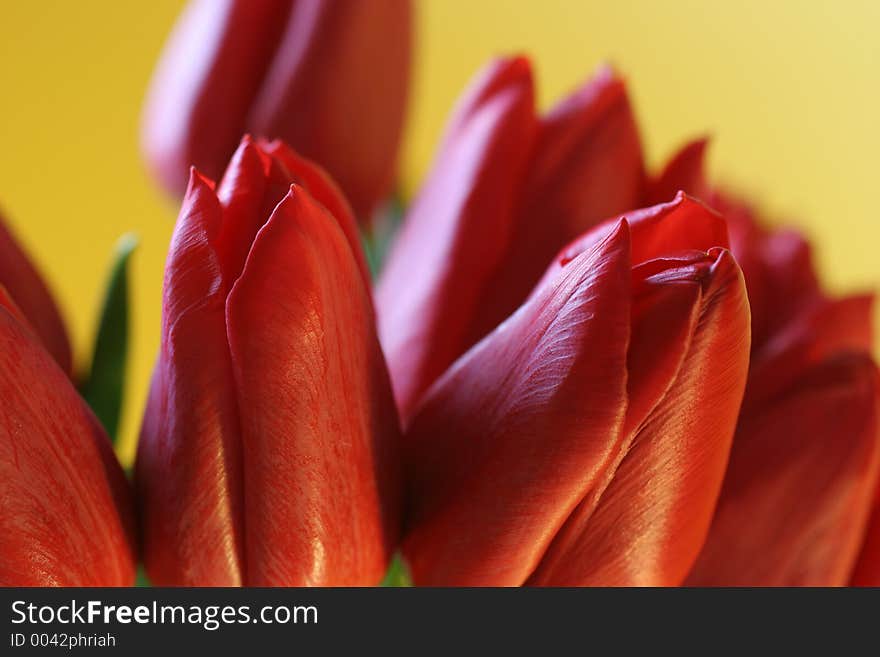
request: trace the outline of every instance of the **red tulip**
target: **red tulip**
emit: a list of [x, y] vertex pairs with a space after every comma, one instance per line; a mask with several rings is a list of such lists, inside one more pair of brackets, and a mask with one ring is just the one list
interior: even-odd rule
[[601, 225], [562, 251], [524, 305], [460, 358], [432, 385], [417, 410], [403, 441], [410, 501], [403, 547], [416, 584], [469, 585], [675, 585], [685, 578], [704, 541], [724, 472], [748, 368], [749, 314], [741, 272], [728, 251], [724, 220], [698, 203], [681, 194], [671, 203], [628, 214], [626, 219]]
[[50, 354], [46, 351], [27, 319], [0, 285], [0, 477], [0, 586], [117, 586], [134, 584], [135, 570], [132, 535], [133, 524], [130, 491], [104, 431]]
[[6, 289], [48, 351], [67, 374], [72, 373], [72, 360], [70, 343], [59, 311], [49, 291], [36, 268], [7, 227], [2, 216], [0, 216], [0, 285]]
[[188, 168], [193, 164], [212, 178], [218, 177], [244, 132], [284, 140], [327, 168], [344, 190], [358, 215], [366, 219], [374, 206], [391, 192], [408, 91], [412, 22], [410, 0], [193, 0], [183, 13], [167, 45], [147, 97], [142, 136], [143, 151], [157, 179], [176, 195], [185, 191]]
[[871, 581], [871, 538], [863, 549], [862, 545], [875, 494], [880, 463], [880, 379], [871, 355], [871, 300], [868, 296], [831, 299], [821, 293], [806, 241], [793, 231], [767, 231], [758, 225], [750, 208], [705, 189], [703, 194], [728, 217], [733, 250], [743, 269], [751, 305], [753, 341], [749, 379], [726, 476], [708, 540], [687, 582], [694, 585], [847, 585], [861, 549], [865, 555], [856, 581]]
[[373, 325], [373, 312], [351, 212], [326, 175], [279, 143], [257, 145], [245, 139], [218, 188], [194, 170], [171, 244], [165, 274], [162, 343], [143, 426], [137, 462], [146, 567], [153, 583], [176, 585], [356, 585], [377, 583], [384, 573], [398, 535], [398, 423], [387, 373]]
[[402, 416], [405, 422], [426, 390], [458, 357], [498, 325], [524, 301], [549, 262], [565, 244], [606, 218], [639, 207], [669, 200], [691, 183], [683, 166], [675, 165], [655, 179], [646, 177], [638, 133], [623, 81], [608, 69], [603, 69], [589, 82], [543, 117], [536, 114], [530, 64], [522, 57], [495, 61], [477, 78], [458, 105], [448, 125], [430, 173], [410, 211], [379, 280], [376, 295], [380, 332]]

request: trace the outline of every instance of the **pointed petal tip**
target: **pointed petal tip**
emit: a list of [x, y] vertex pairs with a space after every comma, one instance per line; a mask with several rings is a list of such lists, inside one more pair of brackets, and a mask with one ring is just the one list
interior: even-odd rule
[[193, 164], [189, 168], [189, 176], [186, 190], [185, 197], [202, 190], [205, 188], [213, 192], [215, 188], [215, 182], [210, 178], [197, 169]]
[[490, 65], [497, 84], [532, 84], [533, 72], [530, 58], [524, 54], [517, 53], [509, 56], [504, 56], [494, 59]]
[[[534, 99], [534, 81], [530, 59], [524, 56], [514, 56], [512, 57], [501, 57], [491, 60], [473, 80], [468, 89], [459, 101], [455, 114], [460, 117], [465, 116], [475, 111], [479, 107], [489, 102], [497, 96], [513, 89], [521, 89], [529, 99]], [[453, 119], [453, 125], [457, 120]]]

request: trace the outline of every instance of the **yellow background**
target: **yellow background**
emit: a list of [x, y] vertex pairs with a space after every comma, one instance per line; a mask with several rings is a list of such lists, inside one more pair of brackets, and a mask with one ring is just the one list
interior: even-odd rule
[[[544, 107], [583, 79], [604, 59], [626, 73], [641, 123], [649, 161], [656, 165], [685, 139], [704, 132], [713, 135], [710, 162], [712, 174], [754, 195], [773, 216], [794, 220], [815, 238], [821, 269], [834, 290], [877, 286], [880, 274], [875, 246], [880, 230], [877, 217], [880, 96], [880, 2], [869, 0], [838, 2], [763, 0], [614, 0], [426, 0], [419, 5], [419, 47], [412, 109], [404, 155], [404, 181], [412, 192], [426, 167], [446, 113], [472, 72], [493, 54], [521, 51], [533, 55]], [[121, 453], [130, 460], [158, 338], [162, 266], [176, 208], [153, 187], [143, 172], [137, 148], [139, 110], [152, 65], [182, 3], [178, 0], [153, 0], [147, 3], [117, 0], [0, 0], [0, 207], [44, 270], [69, 322], [79, 363], [86, 361], [111, 250], [120, 234], [134, 229], [143, 241], [134, 261], [133, 351]]]

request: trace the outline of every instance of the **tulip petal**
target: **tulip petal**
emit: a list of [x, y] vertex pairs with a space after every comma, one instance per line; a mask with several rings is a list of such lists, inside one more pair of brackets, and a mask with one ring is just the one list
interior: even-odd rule
[[292, 179], [288, 181], [288, 186], [292, 182], [302, 185], [312, 197], [324, 206], [336, 220], [347, 239], [366, 285], [371, 286], [371, 278], [367, 261], [362, 247], [359, 228], [354, 214], [342, 191], [324, 169], [316, 164], [298, 155], [295, 151], [279, 139], [268, 142], [260, 140], [260, 149], [279, 162]]
[[134, 545], [131, 529], [131, 496], [107, 438], [63, 372], [25, 326], [19, 323], [4, 305], [0, 309], [0, 439], [0, 563], [0, 586], [131, 586], [135, 576]]
[[300, 184], [334, 216], [345, 234], [366, 283], [370, 283], [369, 269], [361, 246], [358, 225], [351, 209], [338, 187], [320, 167], [300, 156], [280, 140], [269, 142], [261, 139], [254, 142], [249, 136], [245, 136], [229, 164], [217, 192], [223, 211], [223, 224], [217, 242], [227, 281], [231, 285], [240, 274], [255, 236], [277, 205], [287, 194], [292, 183]]
[[257, 233], [276, 205], [286, 195], [291, 180], [270, 180], [267, 172], [272, 165], [250, 137], [245, 136], [230, 161], [217, 189], [217, 196], [222, 208], [222, 219], [215, 240], [227, 287], [231, 286], [241, 273], [252, 243]]
[[490, 278], [505, 256], [511, 224], [511, 199], [519, 185], [535, 128], [532, 81], [527, 61], [519, 59], [497, 61], [485, 72], [456, 113], [445, 142], [419, 198], [412, 207], [383, 270], [376, 292], [380, 337], [389, 362], [396, 399], [405, 423], [425, 389], [475, 341], [473, 319], [498, 293], [490, 284]]
[[243, 271], [227, 300], [227, 330], [236, 380], [242, 430], [246, 525], [247, 584], [252, 585], [375, 585], [382, 579], [396, 542], [399, 526], [398, 422], [387, 372], [373, 325], [369, 294], [346, 238], [333, 217], [301, 187], [295, 185], [258, 234]]
[[639, 134], [624, 83], [611, 69], [603, 68], [587, 83], [543, 117], [519, 198], [508, 251], [492, 282], [493, 295], [489, 303], [482, 304], [475, 319], [472, 343], [484, 336], [514, 311], [527, 297], [556, 253], [567, 243], [604, 220], [641, 205], [645, 176]]
[[583, 232], [605, 218], [638, 205], [643, 193], [644, 175], [642, 152], [636, 123], [623, 80], [607, 67], [601, 69], [589, 82], [558, 104], [542, 120], [540, 133], [526, 185], [525, 213], [529, 215], [523, 228], [528, 231], [535, 231], [537, 221], [532, 211], [553, 217], [545, 220], [560, 231], [562, 239], [552, 246], [548, 258], [559, 248], [559, 244]]
[[416, 584], [519, 585], [527, 579], [565, 518], [597, 482], [603, 481], [622, 446], [621, 434], [626, 402], [625, 360], [629, 331], [629, 232], [623, 221], [613, 233], [566, 266], [555, 280], [465, 355], [432, 386], [405, 437], [404, 450], [410, 497], [404, 552]]
[[850, 352], [870, 353], [873, 333], [871, 320], [873, 300], [872, 295], [859, 295], [837, 299], [823, 299], [793, 319], [757, 352], [753, 354], [745, 409], [762, 405], [796, 381], [809, 367], [841, 353]]
[[710, 206], [717, 209], [727, 220], [731, 238], [731, 248], [744, 273], [748, 290], [752, 315], [752, 349], [758, 351], [778, 332], [801, 313], [819, 300], [821, 296], [817, 277], [813, 265], [810, 245], [801, 234], [790, 230], [767, 231], [759, 226], [752, 209], [740, 200], [715, 192], [708, 201]]
[[800, 376], [796, 383], [771, 402], [741, 416], [717, 510], [706, 545], [688, 580], [688, 585], [815, 586], [846, 585], [855, 562], [874, 498], [880, 453], [878, 439], [878, 396], [880, 392], [877, 368], [867, 355], [845, 354], [818, 364]]
[[749, 349], [749, 314], [742, 274], [728, 251], [713, 248], [708, 257], [698, 256], [689, 264], [649, 276], [639, 287], [634, 306], [632, 338], [628, 359], [630, 402], [625, 433], [635, 432], [606, 489], [594, 498], [587, 498], [569, 518], [528, 583], [538, 585], [679, 585], [687, 575], [704, 542], [721, 485], [746, 378]]
[[876, 498], [866, 534], [859, 557], [850, 582], [851, 586], [865, 586], [876, 587], [880, 586], [880, 493]]
[[138, 450], [137, 476], [144, 542], [144, 559], [151, 581], [157, 585], [241, 585], [243, 578], [244, 558], [243, 541], [241, 451], [235, 389], [226, 337], [225, 308], [226, 285], [223, 278], [220, 255], [214, 246], [223, 220], [221, 206], [208, 180], [193, 172], [169, 251], [163, 294], [163, 340], [153, 379]]
[[[693, 251], [707, 251], [715, 246], [725, 248], [729, 245], [726, 223], [720, 215], [699, 201], [679, 192], [671, 202], [629, 212], [625, 216], [632, 235], [632, 263], [636, 265], [663, 257]], [[584, 233], [562, 249], [550, 265], [535, 289], [539, 289], [558, 274], [559, 270], [570, 261], [602, 239], [615, 227], [619, 219], [615, 218], [604, 222], [592, 230]]]
[[663, 203], [675, 197], [680, 190], [688, 194], [700, 198], [706, 198], [707, 192], [704, 171], [705, 150], [708, 144], [708, 138], [700, 138], [688, 143], [668, 161], [661, 173], [649, 181], [646, 196], [646, 201], [651, 204]]
[[48, 289], [34, 266], [5, 224], [2, 216], [0, 216], [0, 285], [4, 286], [39, 337], [63, 370], [69, 374], [72, 370], [72, 359], [70, 343], [59, 311]]
[[291, 6], [291, 0], [192, 0], [181, 16], [159, 63], [148, 93], [141, 140], [143, 149], [154, 173], [166, 188], [181, 194], [187, 187], [186, 173], [192, 164], [213, 179], [219, 179], [224, 165], [247, 127], [247, 116], [276, 50]]
[[281, 138], [307, 156], [319, 160], [344, 190], [358, 216], [367, 218], [375, 202], [391, 191], [397, 147], [401, 135], [408, 88], [410, 54], [411, 8], [409, 0], [372, 0], [368, 2], [344, 2], [321, 0], [298, 0], [293, 4], [270, 67], [255, 98], [248, 121], [248, 128], [259, 135]]

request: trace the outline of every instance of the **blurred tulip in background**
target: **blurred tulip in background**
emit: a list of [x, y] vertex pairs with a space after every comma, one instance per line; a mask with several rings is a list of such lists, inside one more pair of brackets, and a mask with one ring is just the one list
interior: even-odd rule
[[681, 194], [671, 203], [639, 211], [594, 229], [560, 252], [524, 306], [463, 355], [430, 387], [403, 436], [409, 498], [403, 550], [417, 584], [490, 585], [678, 585], [684, 580], [705, 539], [724, 473], [749, 361], [749, 313], [742, 273], [728, 250], [723, 218]]
[[155, 176], [169, 191], [179, 194], [185, 190], [190, 165], [196, 166], [212, 179], [219, 177], [243, 133], [284, 140], [306, 156], [321, 163], [341, 185], [358, 216], [367, 221], [373, 208], [392, 192], [409, 87], [412, 21], [410, 0], [193, 0], [184, 10], [168, 42], [153, 79], [147, 99], [142, 132], [142, 149]]

